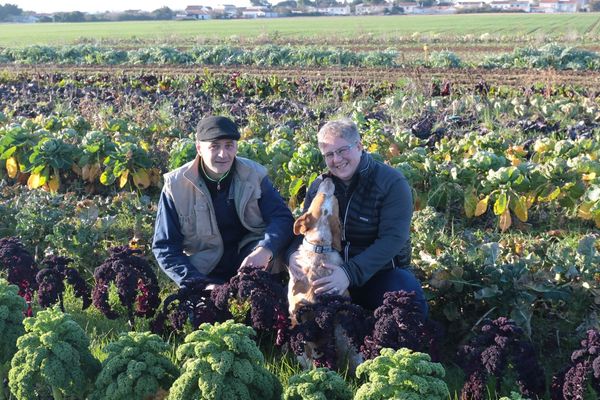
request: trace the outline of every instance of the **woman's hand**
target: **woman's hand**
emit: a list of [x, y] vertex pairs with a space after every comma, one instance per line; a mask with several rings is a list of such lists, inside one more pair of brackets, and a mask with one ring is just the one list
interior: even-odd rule
[[313, 282], [314, 286], [317, 287], [314, 294], [343, 294], [348, 288], [350, 282], [344, 270], [338, 265], [326, 263], [321, 266], [333, 272], [329, 275], [318, 279]]

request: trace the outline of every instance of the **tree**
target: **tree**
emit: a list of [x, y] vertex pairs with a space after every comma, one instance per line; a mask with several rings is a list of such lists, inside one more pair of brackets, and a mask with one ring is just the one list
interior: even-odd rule
[[250, 0], [252, 6], [257, 7], [270, 7], [271, 5], [269, 1], [267, 0]]
[[8, 3], [4, 5], [0, 5], [0, 19], [1, 21], [5, 21], [9, 18], [14, 16], [18, 16], [22, 14], [23, 10], [16, 5]]
[[297, 0], [297, 4], [299, 8], [303, 8], [308, 7], [315, 6], [315, 4], [313, 1], [307, 0]]
[[56, 13], [54, 16], [54, 21], [57, 22], [84, 22], [85, 20], [85, 14], [82, 12], [78, 11], [74, 11], [72, 12], [64, 12]]
[[317, 7], [333, 7], [340, 6], [336, 0], [316, 0], [315, 2]]
[[285, 0], [281, 1], [274, 6], [276, 8], [295, 8], [298, 6], [296, 1], [294, 0]]
[[171, 20], [175, 16], [175, 12], [168, 7], [165, 6], [155, 10], [151, 12], [151, 14], [155, 20]]

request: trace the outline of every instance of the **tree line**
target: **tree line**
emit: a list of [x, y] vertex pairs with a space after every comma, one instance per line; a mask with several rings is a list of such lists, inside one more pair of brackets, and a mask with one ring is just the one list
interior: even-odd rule
[[[39, 22], [81, 22], [104, 21], [148, 20], [169, 20], [175, 18], [175, 12], [168, 7], [162, 7], [149, 12], [134, 10], [128, 10], [121, 12], [109, 12], [89, 14], [80, 11], [62, 12], [58, 12], [40, 17]], [[16, 5], [8, 3], [0, 6], [0, 21], [5, 22], [13, 21], [18, 17], [28, 14], [22, 9]]]

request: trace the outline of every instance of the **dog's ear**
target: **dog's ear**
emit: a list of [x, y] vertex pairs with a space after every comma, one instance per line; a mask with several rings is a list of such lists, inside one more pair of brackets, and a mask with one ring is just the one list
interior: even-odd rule
[[314, 226], [314, 222], [312, 214], [309, 211], [298, 218], [295, 222], [293, 227], [293, 231], [295, 235], [303, 234]]
[[341, 242], [341, 226], [340, 221], [338, 217], [331, 214], [328, 218], [328, 223], [329, 223], [332, 235], [332, 247], [336, 250], [340, 252], [342, 251]]

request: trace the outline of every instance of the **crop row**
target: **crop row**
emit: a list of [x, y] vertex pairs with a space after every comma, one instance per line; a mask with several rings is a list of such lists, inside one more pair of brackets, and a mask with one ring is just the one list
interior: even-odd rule
[[[317, 325], [301, 324], [291, 328], [285, 317], [285, 290], [274, 276], [264, 271], [247, 268], [229, 282], [210, 291], [203, 290], [201, 281], [197, 287], [183, 288], [164, 300], [162, 312], [169, 314], [158, 317], [149, 325], [163, 334], [185, 331], [185, 320], [189, 317], [193, 328], [201, 328], [186, 337], [184, 344], [176, 350], [181, 372], [170, 366], [170, 381], [148, 382], [148, 388], [133, 384], [141, 376], [157, 372], [152, 365], [156, 360], [148, 355], [152, 348], [138, 349], [138, 342], [152, 341], [159, 354], [167, 350], [158, 337], [146, 334], [122, 334], [115, 343], [105, 347], [106, 358], [98, 375], [98, 363], [89, 354], [89, 341], [81, 329], [57, 309], [36, 312], [36, 317], [25, 320], [25, 336], [19, 322], [24, 312], [31, 314], [32, 299], [36, 298], [44, 309], [58, 302], [62, 308], [65, 283], [73, 284], [75, 296], [82, 298], [83, 309], [93, 303], [107, 318], [114, 319], [123, 308], [132, 323], [134, 316], [150, 318], [158, 305], [158, 282], [147, 262], [138, 256], [140, 252], [123, 246], [111, 249], [110, 255], [94, 272], [95, 286], [91, 294], [85, 283], [73, 279], [71, 259], [49, 255], [41, 262], [47, 266], [38, 271], [32, 258], [17, 240], [6, 238], [0, 240], [0, 266], [17, 286], [8, 286], [0, 279], [0, 306], [14, 311], [0, 315], [8, 334], [3, 337], [2, 363], [12, 357], [12, 370], [0, 370], [3, 374], [8, 372], [9, 386], [17, 399], [30, 399], [33, 393], [44, 393], [50, 389], [54, 398], [72, 395], [82, 398], [88, 390], [93, 390], [92, 398], [121, 398], [118, 394], [142, 398], [161, 387], [167, 390], [175, 378], [197, 382], [203, 398], [215, 398], [208, 393], [231, 390], [227, 378], [210, 375], [214, 373], [228, 375], [228, 367], [190, 371], [181, 356], [187, 343], [195, 342], [209, 352], [207, 362], [225, 357], [221, 351], [233, 352], [227, 358], [238, 359], [250, 345], [257, 358], [252, 364], [262, 365], [264, 358], [250, 340], [244, 345], [234, 343], [253, 332], [249, 328], [229, 322], [209, 326], [201, 322], [212, 323], [232, 317], [243, 321], [263, 334], [263, 342], [269, 339], [265, 334], [277, 332], [277, 346], [289, 341], [294, 353], [299, 354], [306, 339], [312, 337], [333, 337], [332, 316], [341, 313], [338, 322], [358, 347], [366, 359], [371, 359], [358, 368], [357, 374], [371, 380], [378, 371], [366, 372], [371, 368], [401, 364], [405, 368], [416, 360], [422, 366], [413, 373], [423, 375], [423, 363], [430, 357], [402, 350], [395, 353], [384, 348], [399, 349], [403, 347], [431, 352], [436, 356], [441, 332], [436, 324], [422, 324], [417, 307], [411, 306], [411, 295], [401, 292], [387, 295], [383, 305], [370, 316], [366, 310], [354, 309], [343, 299], [332, 297], [312, 308]], [[517, 373], [521, 393], [527, 397], [543, 396], [546, 391], [543, 371], [536, 360], [536, 352], [522, 328], [505, 318], [484, 321], [466, 345], [459, 348], [458, 359], [468, 377], [461, 392], [468, 398], [484, 395], [487, 375], [498, 377], [512, 370]], [[568, 390], [585, 390], [585, 376], [592, 368], [576, 365], [585, 359], [581, 353], [596, 357], [593, 348], [599, 340], [597, 331], [589, 331], [582, 349], [573, 354], [572, 361], [557, 377], [550, 390], [555, 397]], [[413, 391], [415, 386], [389, 379], [390, 374], [384, 373], [380, 378], [358, 389], [355, 399], [388, 399], [391, 391]], [[418, 391], [439, 399], [448, 398], [442, 365], [436, 364], [436, 388], [420, 385]], [[171, 388], [170, 398], [186, 399], [198, 398], [191, 382], [183, 392], [175, 383]], [[252, 379], [242, 380], [249, 390], [274, 390], [270, 398], [279, 398], [280, 385], [253, 388]], [[595, 251], [589, 237], [580, 249], [588, 257]], [[325, 352], [319, 362], [331, 368], [338, 367]], [[571, 367], [579, 370], [580, 380], [563, 373]], [[343, 398], [352, 398], [342, 380], [336, 383], [345, 394]], [[140, 357], [135, 361], [112, 361], [112, 357]], [[161, 327], [168, 316], [171, 330], [164, 332]], [[201, 382], [216, 379], [215, 386], [207, 387]], [[430, 218], [419, 216], [422, 229]], [[71, 363], [70, 368], [55, 367], [61, 362]], [[497, 266], [497, 270], [509, 270], [509, 266]], [[506, 381], [495, 388], [499, 392], [502, 385], [512, 385]], [[498, 355], [497, 359], [488, 356], [491, 351]], [[488, 245], [490, 254], [499, 252]], [[548, 295], [561, 289], [547, 289]], [[238, 378], [241, 370], [231, 372]], [[115, 388], [109, 381], [119, 381]], [[591, 245], [592, 252], [582, 249]], [[455, 352], [456, 341], [450, 341]], [[238, 394], [242, 400], [251, 397]], [[113, 290], [113, 302], [108, 300]], [[333, 373], [327, 379], [337, 379]], [[63, 349], [60, 354], [52, 349]], [[510, 365], [499, 360], [510, 360]], [[196, 358], [202, 351], [196, 349]], [[91, 384], [97, 378], [94, 390]], [[459, 282], [456, 278], [446, 282]]]
[[[362, 382], [355, 394], [339, 374], [326, 368], [321, 368], [299, 373], [289, 378], [284, 392], [282, 383], [266, 366], [265, 357], [254, 340], [255, 333], [252, 328], [230, 320], [223, 323], [203, 324], [198, 329], [186, 336], [184, 342], [173, 348], [156, 335], [145, 332], [121, 333], [116, 340], [103, 346], [102, 363], [90, 352], [90, 341], [84, 331], [70, 316], [55, 308], [41, 311], [34, 317], [23, 319], [22, 311], [24, 303], [17, 293], [17, 288], [0, 279], [0, 304], [12, 313], [10, 318], [4, 314], [1, 320], [5, 330], [2, 343], [4, 350], [0, 359], [6, 367], [0, 373], [3, 380], [7, 378], [11, 397], [1, 386], [0, 396], [24, 400], [40, 398], [116, 399], [142, 400], [152, 398], [166, 398], [172, 400], [213, 399], [225, 398], [247, 400], [258, 398], [269, 399], [301, 400], [315, 397], [336, 400], [382, 400], [397, 396], [424, 396], [432, 400], [448, 399], [450, 393], [444, 380], [445, 370], [441, 364], [432, 362], [429, 355], [403, 348], [396, 351], [385, 347], [375, 358], [362, 363], [355, 372]], [[498, 339], [514, 340], [514, 350], [500, 349], [498, 353], [504, 356], [525, 347], [520, 342], [519, 333], [493, 332]], [[543, 385], [543, 379], [530, 374], [527, 382], [520, 368], [521, 385], [529, 396], [539, 393], [540, 386], [526, 386], [534, 378]], [[482, 370], [478, 376], [481, 382], [478, 387], [472, 383], [464, 391], [465, 396], [482, 395], [485, 379]], [[583, 390], [583, 384], [567, 377], [564, 390]], [[582, 368], [576, 358], [571, 369]], [[167, 354], [172, 349], [177, 360], [172, 360]], [[535, 368], [534, 360], [528, 359], [528, 368]], [[524, 399], [515, 392], [510, 399]], [[598, 332], [591, 332], [590, 337], [596, 338]], [[556, 395], [562, 395], [561, 390], [556, 388]], [[499, 328], [514, 328], [508, 324]], [[581, 351], [589, 351], [591, 344]]]
[[[417, 209], [428, 205], [471, 218], [485, 215], [490, 209], [497, 216], [500, 230], [508, 229], [515, 217], [522, 222], [528, 222], [531, 207], [548, 205], [563, 212], [575, 214], [600, 226], [600, 148], [597, 129], [581, 124], [561, 133], [560, 125], [540, 122], [574, 117], [592, 120], [598, 118], [598, 105], [585, 99], [577, 103], [565, 99], [550, 100], [538, 95], [523, 101], [516, 99], [465, 97], [450, 104], [454, 114], [444, 116], [442, 126], [435, 115], [424, 115], [411, 126], [410, 131], [399, 129], [390, 132], [382, 120], [366, 117], [372, 104], [358, 102], [351, 114], [360, 127], [367, 149], [403, 172], [414, 188]], [[161, 137], [160, 133], [143, 130], [121, 119], [107, 120], [102, 130], [92, 130], [90, 123], [80, 117], [40, 117], [12, 123], [5, 121], [0, 131], [0, 175], [34, 188], [43, 187], [56, 193], [62, 185], [89, 186], [87, 190], [97, 190], [97, 185], [140, 188], [160, 187], [162, 173], [182, 165], [195, 156], [194, 140], [190, 138]], [[283, 126], [270, 131], [246, 129], [238, 152], [267, 166], [275, 184], [286, 198], [294, 203], [299, 193], [325, 165], [313, 139], [305, 134], [296, 135], [293, 129]], [[501, 116], [512, 113], [521, 117], [515, 130], [500, 133], [486, 127], [458, 132], [461, 125], [469, 124], [468, 116], [459, 110], [476, 109], [482, 114]], [[415, 107], [411, 98], [392, 96], [385, 100], [391, 108]], [[442, 100], [431, 100], [428, 107], [444, 109]], [[535, 115], [539, 120], [532, 120], [526, 115]], [[167, 164], [162, 155], [169, 153]]]
[[464, 62], [452, 51], [429, 51], [426, 44], [420, 54], [406, 54], [392, 48], [378, 51], [354, 51], [350, 49], [279, 45], [265, 45], [248, 49], [227, 45], [199, 46], [186, 51], [171, 46], [146, 47], [132, 50], [124, 50], [88, 45], [81, 45], [58, 47], [37, 45], [20, 48], [4, 48], [0, 54], [0, 63], [31, 64], [120, 65], [213, 65], [226, 66], [237, 65], [307, 67], [394, 67], [421, 66], [431, 68], [459, 68], [463, 67], [502, 68], [525, 68], [571, 70], [600, 70], [600, 56], [595, 52], [551, 43], [539, 48], [517, 48], [511, 53], [485, 57], [481, 62]]
[[[200, 117], [218, 114], [230, 116], [243, 128], [239, 152], [266, 165], [275, 184], [296, 211], [308, 182], [325, 167], [315, 142], [317, 129], [324, 121], [347, 115], [359, 125], [367, 151], [404, 172], [414, 189], [415, 211], [412, 230], [413, 265], [429, 300], [431, 320], [440, 322], [446, 331], [441, 348], [445, 357], [456, 352], [456, 343], [465, 343], [485, 318], [511, 317], [556, 372], [588, 328], [594, 326], [600, 295], [597, 267], [600, 257], [600, 241], [597, 233], [600, 114], [598, 97], [576, 87], [558, 87], [547, 82], [516, 88], [492, 86], [481, 80], [458, 88], [449, 77], [432, 80], [408, 79], [370, 84], [363, 81], [290, 78], [274, 75], [254, 77], [239, 73], [218, 76], [214, 74], [103, 74], [72, 73], [0, 75], [0, 102], [4, 113], [0, 119], [0, 173], [0, 236], [18, 236], [40, 261], [48, 254], [66, 255], [89, 282], [94, 269], [108, 256], [108, 248], [129, 244], [139, 246], [151, 261], [150, 246], [161, 174], [194, 157], [193, 132]], [[171, 289], [164, 276], [158, 276], [164, 292]]]

